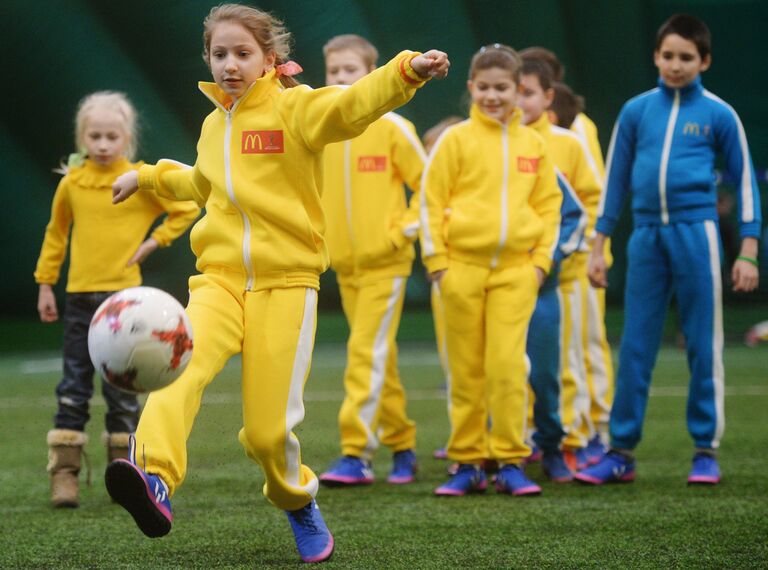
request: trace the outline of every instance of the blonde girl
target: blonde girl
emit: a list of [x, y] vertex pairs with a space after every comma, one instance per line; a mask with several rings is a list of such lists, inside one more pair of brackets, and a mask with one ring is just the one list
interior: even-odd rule
[[299, 441], [293, 431], [304, 417], [303, 392], [313, 349], [319, 276], [329, 265], [319, 191], [322, 181], [322, 149], [328, 143], [355, 137], [380, 116], [408, 101], [430, 76], [444, 77], [449, 65], [444, 52], [401, 52], [387, 64], [348, 88], [330, 87], [315, 90], [297, 84], [290, 76], [301, 68], [287, 60], [289, 35], [281, 23], [269, 14], [244, 5], [230, 4], [214, 7], [204, 22], [204, 56], [215, 81], [198, 85], [215, 108], [203, 123], [196, 164], [191, 168], [166, 160], [119, 178], [114, 185], [115, 203], [120, 203], [140, 188], [174, 199], [194, 199], [207, 213], [193, 230], [191, 240], [200, 274], [191, 277], [188, 313], [195, 331], [196, 345], [189, 367], [173, 385], [149, 397], [136, 434], [133, 460], [111, 463], [105, 477], [110, 495], [131, 513], [141, 530], [151, 538], [169, 533], [173, 519], [169, 499], [183, 482], [187, 468], [186, 442], [200, 406], [203, 391], [233, 354], [242, 353], [243, 426], [238, 436], [249, 457], [259, 463], [265, 475], [264, 495], [277, 507], [286, 511], [303, 562], [319, 562], [331, 556], [335, 544], [314, 499], [319, 485], [316, 475], [301, 460]]
[[[79, 152], [71, 156], [54, 196], [51, 215], [34, 275], [39, 287], [38, 310], [42, 323], [58, 321], [59, 314], [53, 287], [58, 281], [61, 267], [66, 255], [71, 230], [70, 263], [67, 282], [64, 315], [64, 374], [56, 389], [58, 408], [54, 418], [54, 428], [47, 435], [53, 507], [77, 507], [79, 503], [78, 475], [83, 448], [87, 442], [85, 427], [89, 419], [89, 402], [93, 394], [93, 369], [87, 347], [88, 326], [96, 309], [114, 291], [141, 284], [140, 263], [159, 246], [166, 246], [183, 233], [200, 211], [193, 202], [173, 202], [148, 194], [133, 202], [116, 208], [111, 205], [111, 185], [117, 175], [140, 168], [141, 163], [132, 163], [137, 144], [136, 129], [136, 111], [123, 93], [104, 91], [88, 95], [80, 102], [75, 121], [75, 143]], [[102, 393], [107, 404], [105, 438], [109, 460], [127, 456], [128, 438], [138, 425], [139, 405], [135, 396], [118, 390], [102, 381]], [[159, 215], [167, 214], [167, 218], [145, 239], [146, 234]]]

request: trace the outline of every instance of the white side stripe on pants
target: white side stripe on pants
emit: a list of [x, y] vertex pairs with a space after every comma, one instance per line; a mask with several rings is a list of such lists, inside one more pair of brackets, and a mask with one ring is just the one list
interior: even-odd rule
[[723, 335], [722, 292], [720, 253], [718, 233], [714, 222], [710, 220], [704, 222], [708, 244], [713, 293], [713, 318], [712, 345], [713, 355], [712, 370], [716, 417], [716, 427], [712, 447], [714, 449], [718, 448], [725, 426], [724, 403], [724, 369], [722, 357], [724, 340]]

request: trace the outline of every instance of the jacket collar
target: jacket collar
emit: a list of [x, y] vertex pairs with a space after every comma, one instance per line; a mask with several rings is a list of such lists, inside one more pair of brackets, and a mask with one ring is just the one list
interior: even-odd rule
[[526, 125], [540, 133], [545, 133], [550, 130], [551, 124], [548, 116], [546, 111], [544, 111], [539, 118], [535, 121]]
[[489, 128], [501, 128], [506, 126], [510, 129], [517, 128], [520, 124], [522, 114], [520, 109], [516, 107], [506, 123], [506, 125], [495, 119], [485, 114], [473, 103], [470, 109], [470, 118]]
[[214, 82], [199, 82], [198, 87], [203, 94], [218, 108], [226, 113], [231, 111], [233, 112], [238, 108], [250, 105], [262, 100], [265, 96], [276, 88], [280, 88], [279, 81], [276, 76], [276, 70], [272, 69], [263, 76], [250, 85], [241, 97], [233, 103], [233, 99]]
[[[701, 93], [704, 89], [702, 83], [700, 74], [690, 83], [679, 89], [681, 96], [684, 96]], [[674, 96], [675, 91], [679, 90], [668, 86], [660, 76], [658, 79], [658, 85], [662, 92], [671, 96]]]

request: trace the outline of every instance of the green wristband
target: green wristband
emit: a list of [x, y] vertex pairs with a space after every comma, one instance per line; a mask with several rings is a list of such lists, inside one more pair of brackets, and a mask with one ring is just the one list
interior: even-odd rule
[[747, 256], [739, 255], [736, 260], [741, 260], [749, 263], [755, 266], [755, 267], [759, 267], [759, 264], [757, 259], [756, 258], [752, 258]]

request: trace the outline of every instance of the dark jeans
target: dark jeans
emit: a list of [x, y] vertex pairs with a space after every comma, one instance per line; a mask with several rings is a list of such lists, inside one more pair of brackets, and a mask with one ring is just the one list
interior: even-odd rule
[[[94, 292], [92, 293], [68, 293], [66, 297], [64, 315], [63, 377], [56, 389], [58, 409], [54, 419], [55, 428], [83, 431], [90, 417], [89, 410], [89, 403], [94, 391], [93, 379], [94, 369], [88, 351], [87, 338], [90, 321], [99, 306], [112, 292]], [[136, 396], [119, 390], [102, 379], [102, 393], [107, 405], [105, 420], [106, 431], [110, 433], [134, 432], [138, 422], [140, 407]]]

